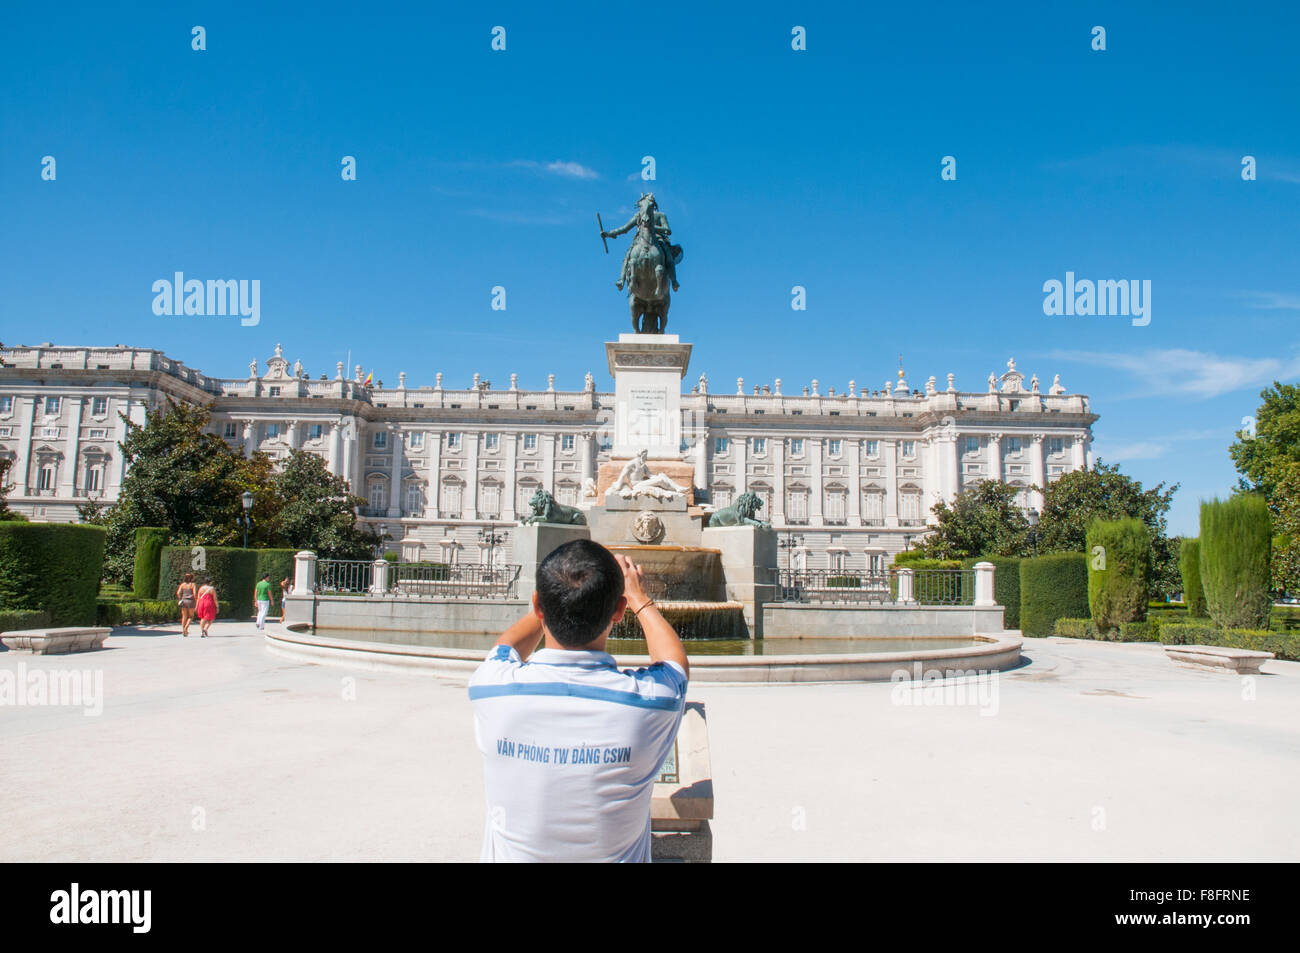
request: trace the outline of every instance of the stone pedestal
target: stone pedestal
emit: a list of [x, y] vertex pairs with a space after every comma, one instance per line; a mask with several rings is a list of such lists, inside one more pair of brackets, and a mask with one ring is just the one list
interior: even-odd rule
[[777, 533], [770, 528], [751, 526], [704, 528], [701, 534], [701, 546], [720, 549], [723, 572], [726, 582], [726, 599], [741, 603], [750, 638], [762, 638], [762, 604], [776, 597]]
[[[688, 367], [692, 345], [681, 343], [677, 335], [661, 334], [621, 334], [617, 342], [606, 342], [609, 371], [615, 382], [615, 431], [611, 457], [629, 458], [643, 448], [650, 458], [681, 459], [681, 381]], [[685, 486], [691, 485], [689, 473]]]
[[688, 701], [676, 741], [674, 772], [666, 776], [662, 774], [653, 787], [651, 806], [652, 836], [652, 860], [657, 861], [710, 862], [712, 857], [712, 835], [710, 821], [714, 815], [714, 800], [707, 724], [704, 703]]
[[519, 597], [531, 605], [538, 565], [556, 548], [575, 539], [591, 539], [591, 528], [586, 525], [535, 523], [519, 525], [514, 531], [514, 561], [521, 565], [517, 591]]

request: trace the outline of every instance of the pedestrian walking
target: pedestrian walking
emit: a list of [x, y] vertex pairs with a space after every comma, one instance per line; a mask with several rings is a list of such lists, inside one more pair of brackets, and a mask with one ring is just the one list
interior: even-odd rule
[[189, 628], [195, 616], [197, 593], [193, 573], [186, 573], [181, 584], [177, 587], [176, 596], [181, 615], [182, 635], [187, 638]]
[[210, 626], [215, 619], [219, 610], [219, 604], [216, 590], [209, 578], [205, 576], [198, 591], [196, 611], [201, 624], [201, 638], [208, 637]]
[[264, 631], [266, 619], [271, 607], [271, 586], [268, 573], [263, 575], [255, 587], [255, 602], [257, 606], [257, 617], [256, 624], [259, 631]]

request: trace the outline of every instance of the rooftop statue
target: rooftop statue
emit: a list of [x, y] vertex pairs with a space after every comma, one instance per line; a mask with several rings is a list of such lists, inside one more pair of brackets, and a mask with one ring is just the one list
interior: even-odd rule
[[670, 289], [677, 292], [676, 266], [684, 258], [681, 246], [668, 243], [671, 232], [666, 216], [659, 210], [653, 193], [643, 193], [638, 202], [637, 211], [625, 225], [607, 232], [601, 224], [601, 240], [618, 237], [636, 228], [636, 234], [625, 254], [619, 278], [615, 285], [620, 290], [626, 288], [634, 333], [664, 333], [671, 300]]

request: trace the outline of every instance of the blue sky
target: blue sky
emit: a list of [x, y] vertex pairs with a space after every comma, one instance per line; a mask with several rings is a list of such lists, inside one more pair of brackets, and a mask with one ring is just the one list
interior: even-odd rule
[[[977, 390], [1014, 355], [1021, 370], [1092, 396], [1096, 453], [1147, 483], [1180, 482], [1171, 528], [1195, 534], [1197, 502], [1235, 484], [1227, 447], [1266, 383], [1298, 377], [1300, 157], [1300, 15], [1292, 4], [942, 4], [883, 10], [819, 4], [673, 5], [605, 4], [361, 5], [134, 5], [127, 10], [10, 9], [0, 45], [0, 341], [152, 346], [216, 376], [241, 376], [279, 343], [316, 378], [347, 355], [386, 382], [468, 384], [475, 371], [502, 386], [515, 371], [523, 387], [579, 388], [587, 370], [608, 386], [601, 342], [629, 329], [625, 299], [612, 287], [627, 238], [602, 251], [594, 220], [622, 224], [642, 188], [641, 157], [656, 157], [655, 193], [685, 251], [669, 328], [695, 344], [691, 377], [706, 370], [715, 389], [772, 382], [879, 388], [896, 373], [899, 353], [913, 385], [954, 372], [959, 389]], [[262, 321], [153, 315], [151, 283], [180, 270], [190, 277], [260, 279]], [[1151, 280], [1152, 319], [1044, 316], [1042, 283], [1070, 271], [1082, 278]], [[807, 312], [790, 310], [792, 286], [807, 287]], [[357, 181], [340, 179], [342, 156], [357, 157]], [[1241, 180], [1242, 156], [1256, 156], [1258, 180]], [[807, 28], [807, 51], [791, 50], [793, 26]], [[206, 51], [191, 50], [192, 26], [206, 27]], [[1107, 50], [1091, 50], [1093, 25], [1106, 27]], [[956, 157], [956, 181], [939, 178], [944, 155]], [[491, 310], [491, 288], [506, 288], [507, 310]], [[57, 180], [41, 180], [44, 155], [56, 157]], [[506, 27], [506, 51], [490, 50], [495, 25]]]

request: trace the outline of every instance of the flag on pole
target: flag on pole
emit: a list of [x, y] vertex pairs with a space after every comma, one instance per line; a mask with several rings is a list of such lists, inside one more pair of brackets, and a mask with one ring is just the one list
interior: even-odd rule
[[363, 386], [370, 387], [373, 381], [373, 370], [367, 376], [364, 382]]

